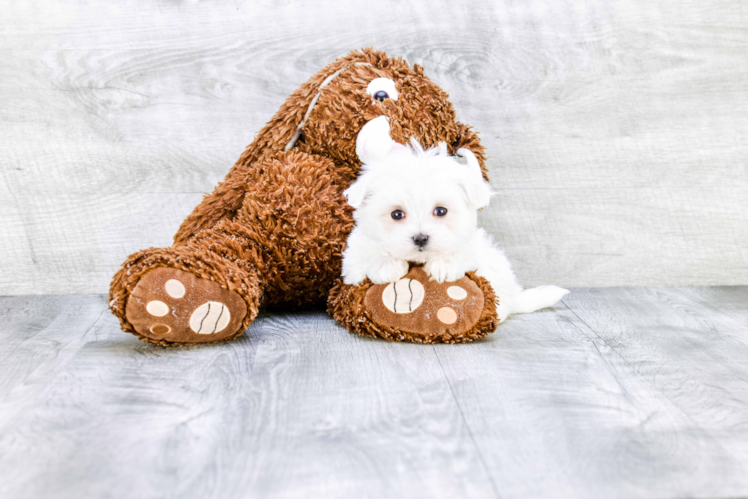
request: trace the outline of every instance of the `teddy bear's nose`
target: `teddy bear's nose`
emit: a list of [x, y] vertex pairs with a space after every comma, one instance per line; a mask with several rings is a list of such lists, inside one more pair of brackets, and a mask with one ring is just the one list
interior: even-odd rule
[[412, 237], [415, 245], [419, 247], [419, 249], [423, 249], [426, 245], [430, 236], [423, 234], [418, 234]]

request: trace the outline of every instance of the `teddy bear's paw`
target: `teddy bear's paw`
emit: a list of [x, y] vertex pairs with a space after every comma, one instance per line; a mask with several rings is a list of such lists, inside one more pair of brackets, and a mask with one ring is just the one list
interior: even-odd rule
[[190, 273], [172, 268], [161, 267], [149, 272], [137, 283], [128, 300], [126, 310], [126, 318], [140, 335], [152, 341], [167, 343], [196, 343], [213, 342], [227, 339], [236, 335], [247, 312], [247, 305], [238, 293], [223, 288], [216, 282], [198, 277]]
[[373, 285], [366, 291], [365, 304], [371, 315], [372, 321], [393, 331], [391, 339], [430, 343], [435, 342], [463, 342], [480, 338], [469, 333], [482, 317], [486, 306], [482, 290], [473, 280], [463, 274], [462, 278], [449, 282], [440, 283], [432, 279], [420, 265], [412, 268], [403, 278], [385, 285]]

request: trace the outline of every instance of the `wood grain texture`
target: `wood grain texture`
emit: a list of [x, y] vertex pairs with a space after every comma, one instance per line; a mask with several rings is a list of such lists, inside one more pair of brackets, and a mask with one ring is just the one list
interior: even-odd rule
[[450, 93], [460, 119], [481, 131], [497, 197], [480, 219], [506, 249], [522, 281], [529, 286], [547, 281], [566, 286], [661, 285], [731, 285], [748, 283], [748, 88], [748, 9], [738, 0], [645, 2], [557, 1], [378, 2], [321, 0], [312, 5], [301, 1], [215, 2], [126, 0], [94, 6], [81, 0], [31, 2], [0, 0], [3, 14], [0, 24], [0, 214], [0, 294], [105, 292], [112, 273], [128, 254], [145, 247], [167, 245], [181, 220], [224, 175], [254, 135], [292, 91], [320, 67], [348, 50], [371, 45], [425, 66], [427, 74]]
[[147, 345], [120, 331], [101, 295], [0, 297], [0, 339], [7, 348], [0, 359], [0, 497], [745, 497], [748, 493], [745, 471], [748, 447], [748, 287], [575, 289], [558, 308], [510, 318], [494, 335], [474, 344], [429, 346], [389, 343], [350, 335], [321, 312], [264, 313], [241, 338], [224, 344], [171, 348]]
[[[704, 293], [698, 289], [623, 289], [576, 290], [563, 300], [568, 308], [553, 316], [546, 314], [517, 316], [500, 329], [498, 338], [470, 349], [439, 349], [440, 359], [446, 360], [447, 376], [454, 380], [455, 394], [502, 496], [623, 497], [702, 497], [745, 496], [748, 485], [744, 475], [748, 438], [745, 426], [748, 409], [748, 380], [745, 361], [748, 357], [748, 301], [738, 308], [745, 321], [737, 323], [718, 307], [697, 303]], [[469, 375], [478, 372], [480, 379]]]

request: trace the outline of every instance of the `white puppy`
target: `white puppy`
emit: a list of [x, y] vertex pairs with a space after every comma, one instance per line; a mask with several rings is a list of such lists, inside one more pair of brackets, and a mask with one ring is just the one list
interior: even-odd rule
[[550, 285], [525, 290], [519, 285], [506, 257], [484, 230], [477, 227], [477, 210], [488, 205], [492, 194], [489, 184], [483, 179], [478, 161], [470, 150], [462, 149], [457, 152], [466, 164], [447, 154], [445, 146], [425, 151], [413, 140], [412, 148], [395, 147], [387, 154], [371, 159], [364, 165], [358, 179], [344, 192], [349, 204], [355, 208], [354, 216], [356, 224], [347, 241], [347, 246], [343, 254], [342, 275], [346, 284], [358, 284], [367, 277], [374, 283], [387, 283], [396, 281], [408, 272], [409, 262], [423, 263], [425, 272], [438, 282], [458, 281], [468, 271], [473, 271], [489, 280], [499, 299], [498, 315], [501, 322], [510, 314], [531, 312], [554, 304], [569, 292], [565, 289]]

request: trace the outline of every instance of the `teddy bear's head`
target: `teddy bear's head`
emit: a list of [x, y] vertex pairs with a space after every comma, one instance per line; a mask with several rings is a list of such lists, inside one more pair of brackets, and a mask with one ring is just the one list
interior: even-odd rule
[[297, 149], [331, 158], [340, 168], [344, 177], [351, 181], [356, 177], [361, 164], [361, 143], [357, 153], [357, 139], [366, 126], [369, 135], [384, 134], [397, 143], [407, 144], [413, 136], [426, 148], [445, 142], [452, 154], [461, 147], [469, 148], [477, 157], [486, 176], [484, 151], [476, 134], [467, 126], [457, 121], [447, 93], [425, 76], [423, 68], [417, 64], [411, 67], [401, 58], [389, 58], [382, 52], [366, 49], [352, 52], [338, 59], [319, 72], [289, 97], [263, 133], [272, 135], [276, 148]]

